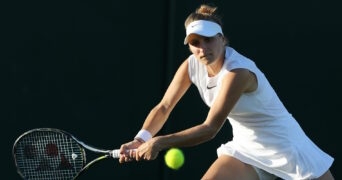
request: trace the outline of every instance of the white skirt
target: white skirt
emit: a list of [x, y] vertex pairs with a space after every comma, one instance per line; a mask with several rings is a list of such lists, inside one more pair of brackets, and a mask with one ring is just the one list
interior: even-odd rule
[[[217, 150], [218, 156], [225, 155], [231, 156], [243, 162], [287, 180], [315, 179], [324, 174], [331, 166], [334, 160], [331, 156], [324, 152], [311, 141], [302, 130], [296, 122], [294, 122], [291, 129], [286, 132], [278, 132], [278, 134], [258, 134], [259, 138], [251, 140], [251, 138], [246, 138], [246, 136], [241, 136], [241, 132], [245, 130], [237, 131], [235, 130], [236, 134], [239, 132], [238, 137], [236, 136], [232, 140], [220, 146]], [[253, 131], [254, 136], [258, 131], [254, 131]], [[247, 135], [247, 133], [243, 133], [242, 134]]]

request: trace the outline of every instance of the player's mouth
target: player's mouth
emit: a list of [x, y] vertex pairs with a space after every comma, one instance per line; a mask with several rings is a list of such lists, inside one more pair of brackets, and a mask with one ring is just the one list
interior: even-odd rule
[[207, 59], [211, 59], [209, 58], [213, 55], [209, 54], [204, 54], [206, 55], [200, 56], [200, 59], [206, 60]]

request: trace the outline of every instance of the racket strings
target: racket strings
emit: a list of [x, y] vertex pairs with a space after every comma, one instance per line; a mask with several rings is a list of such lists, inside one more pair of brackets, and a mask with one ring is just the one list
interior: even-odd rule
[[15, 151], [16, 163], [22, 174], [26, 179], [35, 179], [39, 180], [42, 179], [46, 180], [51, 179], [71, 179], [81, 170], [84, 165], [85, 161], [85, 157], [84, 153], [82, 149], [75, 140], [68, 136], [61, 133], [50, 131], [37, 131], [28, 134], [22, 137], [17, 143], [15, 147]]

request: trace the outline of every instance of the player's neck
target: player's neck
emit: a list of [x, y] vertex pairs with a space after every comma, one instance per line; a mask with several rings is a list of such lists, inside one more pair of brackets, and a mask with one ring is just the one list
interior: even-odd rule
[[221, 70], [223, 65], [224, 59], [220, 59], [218, 60], [213, 62], [213, 63], [206, 65], [207, 70], [209, 78], [210, 77], [212, 77], [218, 74]]

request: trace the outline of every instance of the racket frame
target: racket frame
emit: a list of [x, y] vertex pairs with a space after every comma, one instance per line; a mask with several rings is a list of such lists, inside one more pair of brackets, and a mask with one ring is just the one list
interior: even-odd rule
[[[14, 159], [18, 174], [23, 178], [25, 179], [26, 178], [19, 168], [16, 155], [17, 145], [21, 139], [31, 133], [36, 132], [53, 132], [63, 134], [66, 136], [70, 137], [72, 139], [79, 145], [81, 149], [81, 153], [83, 157], [83, 162], [82, 167], [76, 174], [73, 179], [75, 179], [81, 175], [87, 169], [94, 164], [102, 160], [109, 158], [119, 158], [120, 156], [119, 149], [112, 150], [108, 150], [97, 148], [93, 146], [89, 145], [78, 139], [73, 135], [63, 130], [54, 128], [36, 128], [27, 131], [20, 135], [13, 144], [12, 153]], [[87, 163], [87, 161], [86, 153], [85, 149], [95, 153], [104, 154]]]

